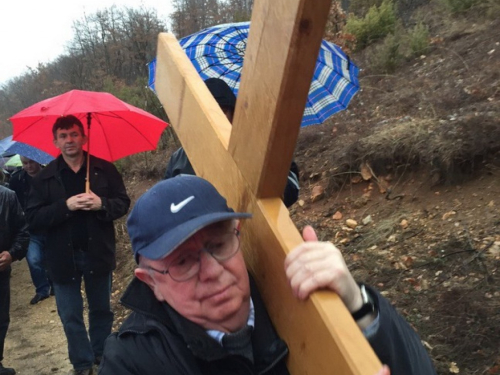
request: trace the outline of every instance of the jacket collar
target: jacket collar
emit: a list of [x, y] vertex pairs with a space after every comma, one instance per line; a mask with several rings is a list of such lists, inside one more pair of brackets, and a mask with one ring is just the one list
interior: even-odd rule
[[[205, 361], [215, 361], [229, 356], [228, 352], [200, 326], [188, 320], [175, 311], [169, 304], [160, 302], [155, 298], [154, 294], [148, 286], [136, 278], [134, 278], [123, 295], [120, 302], [125, 306], [138, 313], [149, 317], [163, 325], [183, 339], [195, 357]], [[254, 353], [255, 369], [259, 373], [272, 366], [288, 355], [288, 348], [285, 342], [279, 338], [272, 324], [252, 278], [250, 276], [251, 294], [255, 309], [255, 326], [252, 336], [252, 344]], [[136, 330], [133, 326], [127, 328]]]
[[[46, 167], [41, 170], [39, 174], [41, 174], [43, 179], [53, 178], [59, 174], [59, 167], [60, 163], [65, 163], [65, 162], [61, 154], [58, 157], [49, 163]], [[92, 155], [90, 155], [90, 170], [98, 169], [102, 169], [102, 162], [103, 160]], [[86, 165], [87, 154], [84, 150], [85, 160], [84, 165]]]

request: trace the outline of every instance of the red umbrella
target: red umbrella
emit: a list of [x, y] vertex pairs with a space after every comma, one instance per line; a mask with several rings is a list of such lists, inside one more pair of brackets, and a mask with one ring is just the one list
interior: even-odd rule
[[91, 155], [110, 161], [114, 161], [129, 155], [145, 151], [156, 149], [161, 134], [168, 124], [162, 120], [143, 110], [122, 101], [109, 93], [73, 90], [61, 95], [41, 101], [21, 111], [10, 118], [13, 125], [13, 139], [36, 147], [56, 157], [61, 152], [53, 145], [52, 127], [57, 118], [68, 115], [73, 115], [80, 119], [87, 128], [88, 143], [84, 147]]

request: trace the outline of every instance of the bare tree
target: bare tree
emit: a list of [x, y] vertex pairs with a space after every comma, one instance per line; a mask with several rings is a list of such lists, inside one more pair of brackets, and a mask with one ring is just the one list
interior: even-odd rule
[[[73, 24], [74, 37], [67, 47], [66, 53], [55, 58], [53, 62], [39, 65], [21, 76], [11, 80], [0, 88], [0, 127], [10, 134], [10, 123], [6, 120], [18, 111], [39, 101], [65, 92], [72, 89], [79, 89], [97, 91], [106, 91], [121, 95], [127, 95], [130, 102], [145, 103], [144, 96], [149, 93], [145, 88], [147, 77], [146, 65], [156, 54], [157, 33], [167, 30], [166, 20], [160, 20], [155, 10], [145, 8], [133, 9], [112, 7], [96, 13], [85, 15]], [[137, 100], [137, 96], [142, 98]]]
[[246, 21], [250, 20], [251, 11], [253, 4], [253, 0], [173, 0], [172, 4], [174, 8], [174, 12], [170, 16], [172, 24], [172, 32], [179, 38], [181, 38], [211, 26], [224, 23]]
[[101, 85], [105, 77], [112, 76], [125, 80], [129, 84], [133, 83], [137, 78], [146, 74], [145, 69], [146, 63], [152, 59], [155, 54], [157, 33], [167, 30], [164, 21], [159, 20], [156, 11], [144, 8], [137, 10], [130, 8], [119, 9], [113, 7], [86, 17], [74, 23], [73, 27], [75, 34], [69, 50], [71, 55], [80, 55], [84, 65], [77, 78], [79, 85], [89, 85], [93, 87]]

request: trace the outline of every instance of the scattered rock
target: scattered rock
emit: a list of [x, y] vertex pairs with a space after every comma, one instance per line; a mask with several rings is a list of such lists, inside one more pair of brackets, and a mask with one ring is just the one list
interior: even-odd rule
[[371, 179], [372, 177], [371, 169], [367, 162], [360, 165], [360, 170], [362, 178], [366, 181]]
[[364, 194], [359, 198], [357, 199], [353, 202], [353, 208], [360, 208], [364, 206], [368, 203], [370, 197]]
[[363, 225], [367, 225], [373, 222], [371, 215], [369, 215], [365, 217], [362, 221]]
[[310, 174], [309, 178], [311, 181], [315, 181], [319, 180], [321, 175], [320, 173], [315, 172], [311, 174]]
[[389, 236], [387, 240], [387, 242], [395, 242], [397, 241], [396, 236], [397, 235], [393, 234]]
[[300, 199], [302, 200], [298, 200], [298, 203], [300, 207], [303, 207], [305, 203], [304, 200]]
[[345, 223], [347, 226], [348, 227], [352, 229], [355, 229], [358, 225], [357, 221], [356, 221], [353, 219], [347, 219]]
[[451, 362], [449, 366], [450, 366], [449, 368], [449, 372], [452, 373], [458, 374], [460, 371], [460, 370], [456, 363], [455, 362]]
[[400, 223], [400, 225], [402, 229], [406, 229], [407, 228], [409, 224], [407, 220], [405, 219], [403, 219]]
[[447, 220], [452, 216], [456, 214], [456, 211], [450, 211], [443, 214], [442, 218], [443, 220]]
[[336, 211], [334, 215], [332, 217], [333, 220], [341, 220], [343, 217], [342, 213], [340, 211]]
[[495, 241], [493, 245], [487, 251], [490, 256], [496, 257], [500, 257], [500, 241]]
[[360, 183], [362, 181], [362, 177], [358, 175], [355, 176], [351, 178], [351, 183], [354, 184]]
[[321, 185], [317, 185], [313, 187], [311, 197], [311, 202], [316, 202], [324, 198], [324, 189]]
[[389, 187], [389, 184], [384, 180], [380, 180], [378, 181], [379, 185], [379, 190], [381, 194], [385, 194], [387, 191]]

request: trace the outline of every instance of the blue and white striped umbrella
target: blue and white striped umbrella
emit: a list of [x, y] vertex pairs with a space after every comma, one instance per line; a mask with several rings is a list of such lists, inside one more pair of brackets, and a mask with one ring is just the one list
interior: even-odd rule
[[37, 162], [41, 164], [47, 164], [55, 158], [52, 155], [48, 154], [41, 150], [30, 145], [12, 140], [12, 135], [0, 140], [0, 155], [2, 156], [5, 154], [13, 155], [16, 154], [26, 157]]
[[[240, 78], [250, 25], [250, 21], [213, 26], [181, 39], [180, 44], [204, 81], [209, 78], [220, 78], [226, 81], [237, 97], [240, 82]], [[346, 108], [352, 98], [359, 89], [358, 73], [359, 69], [339, 47], [323, 39], [321, 46], [314, 73], [301, 126], [305, 126], [322, 123], [332, 115]], [[154, 92], [155, 59], [149, 65], [149, 86]]]

